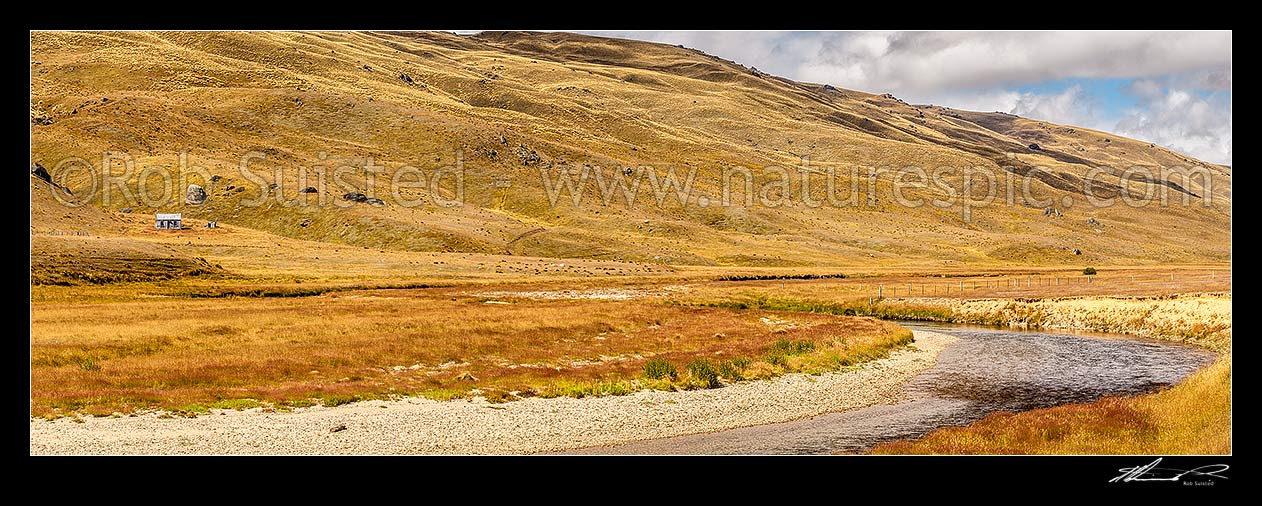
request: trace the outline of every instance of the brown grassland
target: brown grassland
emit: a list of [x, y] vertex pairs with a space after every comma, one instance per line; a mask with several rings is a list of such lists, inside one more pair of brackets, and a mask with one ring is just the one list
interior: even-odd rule
[[[139, 302], [64, 304], [37, 308], [32, 321], [32, 410], [34, 415], [105, 414], [155, 408], [191, 412], [225, 401], [265, 403], [282, 407], [416, 394], [442, 399], [466, 395], [472, 390], [494, 401], [537, 395], [594, 395], [629, 392], [642, 388], [676, 389], [708, 386], [687, 365], [698, 359], [709, 364], [728, 381], [763, 378], [791, 371], [815, 372], [840, 368], [882, 356], [891, 348], [910, 342], [910, 333], [893, 324], [872, 319], [812, 314], [696, 308], [644, 302], [489, 300], [457, 291], [396, 289], [340, 292], [318, 296], [289, 298], [161, 299]], [[643, 365], [651, 358], [669, 361], [677, 370], [676, 378], [645, 378]]]

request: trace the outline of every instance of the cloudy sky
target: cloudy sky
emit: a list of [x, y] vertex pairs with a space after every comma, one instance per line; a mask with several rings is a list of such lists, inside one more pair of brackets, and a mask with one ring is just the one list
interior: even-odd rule
[[620, 31], [585, 33], [685, 45], [787, 78], [876, 93], [891, 93], [911, 103], [927, 103], [971, 110], [1008, 112], [1026, 117], [1104, 130], [1166, 146], [1210, 162], [1232, 164], [1231, 101], [1231, 32], [824, 32]]

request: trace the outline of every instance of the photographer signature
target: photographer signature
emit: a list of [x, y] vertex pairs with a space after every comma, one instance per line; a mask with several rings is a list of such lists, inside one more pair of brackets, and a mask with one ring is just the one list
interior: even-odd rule
[[1187, 470], [1157, 467], [1163, 459], [1158, 457], [1155, 461], [1143, 466], [1120, 468], [1122, 474], [1110, 480], [1109, 483], [1124, 482], [1168, 481], [1172, 482], [1180, 481], [1186, 476], [1190, 478], [1218, 478], [1227, 479], [1227, 477], [1220, 474], [1230, 468], [1227, 464], [1210, 464]]

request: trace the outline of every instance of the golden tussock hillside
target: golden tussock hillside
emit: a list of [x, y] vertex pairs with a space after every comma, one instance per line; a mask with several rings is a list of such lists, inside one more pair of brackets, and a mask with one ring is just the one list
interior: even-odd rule
[[[894, 97], [787, 80], [688, 48], [562, 33], [485, 33], [467, 36], [446, 33], [166, 32], [34, 32], [31, 37], [32, 160], [51, 169], [67, 157], [81, 157], [99, 167], [102, 151], [125, 152], [135, 163], [126, 185], [111, 185], [107, 200], [83, 171], [60, 182], [109, 211], [177, 211], [194, 220], [211, 220], [299, 239], [394, 250], [480, 253], [704, 265], [793, 266], [1216, 263], [1229, 261], [1231, 169], [1201, 162], [1160, 147], [1096, 131], [1010, 116], [908, 104]], [[1032, 194], [1051, 203], [1042, 206], [1025, 196], [973, 207], [968, 221], [956, 207], [901, 207], [891, 195], [891, 167], [975, 167], [1001, 176], [1029, 176]], [[723, 170], [742, 167], [763, 175], [768, 167], [789, 168], [792, 198], [780, 199], [780, 186], [759, 189], [774, 205], [716, 205]], [[633, 206], [621, 196], [602, 203], [597, 184], [651, 169], [655, 174], [695, 172], [689, 205], [680, 205], [672, 191], [660, 206], [645, 181]], [[840, 196], [853, 184], [866, 184], [866, 167], [879, 167], [875, 198], [857, 205], [812, 207], [799, 195], [804, 163], [814, 173], [809, 196], [827, 202], [824, 174], [836, 170]], [[124, 192], [164, 194], [160, 177], [139, 178], [146, 166], [178, 170], [181, 153], [187, 153], [189, 181], [206, 187], [209, 197], [203, 205], [185, 205], [180, 181], [166, 201], [131, 202]], [[432, 178], [459, 157], [464, 169], [463, 206], [438, 205], [458, 195], [453, 179], [392, 194], [381, 186], [408, 164]], [[1133, 167], [1199, 167], [1213, 175], [1213, 184], [1119, 179]], [[1087, 207], [1083, 188], [1100, 197], [1168, 194], [1176, 205]], [[577, 207], [565, 191], [551, 206], [548, 189], [568, 177], [575, 183], [600, 170]], [[349, 191], [369, 192], [363, 167], [369, 160], [381, 166], [375, 205], [342, 200]], [[337, 181], [299, 181], [299, 168], [354, 166]], [[944, 196], [945, 188], [920, 183], [905, 193], [912, 197]], [[261, 152], [250, 179], [236, 169], [246, 152]], [[250, 205], [264, 190], [282, 197]], [[326, 205], [286, 205], [304, 199]]]

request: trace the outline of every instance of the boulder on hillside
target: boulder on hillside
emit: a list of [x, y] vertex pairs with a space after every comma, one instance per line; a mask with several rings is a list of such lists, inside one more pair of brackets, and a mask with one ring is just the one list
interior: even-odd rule
[[31, 163], [30, 166], [31, 170], [31, 174], [40, 179], [50, 184], [54, 184], [51, 180], [51, 175], [47, 171], [41, 164], [37, 163]]
[[194, 184], [190, 184], [186, 190], [185, 199], [185, 203], [191, 205], [199, 205], [205, 202], [208, 197], [207, 192], [200, 185]]
[[343, 198], [346, 200], [356, 202], [366, 202], [368, 199], [368, 197], [362, 193], [358, 192], [350, 192], [343, 195]]

